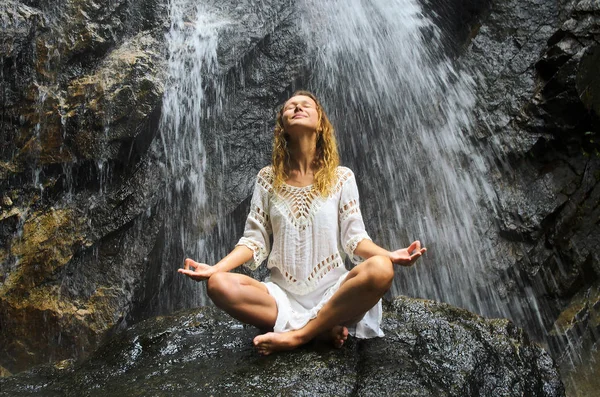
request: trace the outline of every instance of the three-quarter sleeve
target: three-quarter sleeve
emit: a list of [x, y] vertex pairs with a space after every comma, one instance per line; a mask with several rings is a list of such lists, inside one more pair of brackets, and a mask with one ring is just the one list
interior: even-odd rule
[[270, 251], [270, 236], [272, 232], [271, 224], [269, 216], [269, 192], [261, 181], [261, 173], [259, 173], [251, 201], [250, 212], [246, 221], [243, 237], [239, 240], [236, 246], [241, 245], [248, 247], [253, 251], [253, 258], [244, 264], [251, 270], [255, 270], [268, 256]]
[[360, 242], [365, 239], [371, 240], [366, 231], [360, 210], [359, 195], [354, 174], [348, 168], [349, 176], [342, 186], [341, 191], [341, 195], [339, 205], [339, 216], [340, 240], [344, 251], [349, 257], [354, 264], [358, 264], [362, 262], [362, 258], [354, 254], [355, 249]]

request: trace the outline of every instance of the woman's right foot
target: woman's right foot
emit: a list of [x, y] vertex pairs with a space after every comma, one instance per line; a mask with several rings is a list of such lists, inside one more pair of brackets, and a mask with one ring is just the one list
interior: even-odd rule
[[256, 336], [253, 341], [255, 347], [260, 355], [268, 355], [277, 351], [288, 350], [292, 350], [307, 342], [305, 342], [300, 336], [300, 332], [297, 330], [281, 333], [269, 332], [265, 334]]

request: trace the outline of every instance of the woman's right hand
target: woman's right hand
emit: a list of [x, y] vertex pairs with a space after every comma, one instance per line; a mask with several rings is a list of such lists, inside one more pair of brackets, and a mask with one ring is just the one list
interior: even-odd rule
[[198, 282], [209, 279], [216, 271], [215, 267], [211, 266], [207, 264], [201, 263], [196, 262], [191, 259], [187, 258], [184, 263], [184, 268], [178, 269], [178, 272], [185, 275]]

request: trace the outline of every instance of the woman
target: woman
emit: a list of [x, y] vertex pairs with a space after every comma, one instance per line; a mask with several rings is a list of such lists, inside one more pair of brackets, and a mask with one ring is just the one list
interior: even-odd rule
[[[274, 138], [273, 163], [259, 172], [244, 233], [234, 250], [214, 266], [186, 259], [184, 268], [178, 271], [197, 281], [208, 280], [207, 293], [215, 304], [235, 318], [264, 330], [274, 330], [255, 337], [254, 343], [259, 353], [267, 355], [275, 351], [293, 349], [316, 338], [331, 340], [336, 347], [341, 347], [350, 333], [362, 338], [381, 336], [381, 298], [391, 286], [394, 274], [393, 264], [410, 266], [426, 251], [417, 240], [407, 248], [390, 252], [374, 244], [366, 233], [360, 211], [356, 182], [352, 171], [340, 166], [333, 129], [316, 97], [307, 91], [298, 91], [287, 101], [277, 115]], [[229, 271], [243, 264], [256, 268], [267, 256], [271, 277], [264, 283]], [[344, 268], [344, 259], [347, 254], [356, 265], [350, 272]]]

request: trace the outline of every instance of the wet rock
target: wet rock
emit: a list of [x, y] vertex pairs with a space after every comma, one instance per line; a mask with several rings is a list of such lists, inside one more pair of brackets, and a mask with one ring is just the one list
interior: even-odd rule
[[[0, 308], [2, 331], [0, 342], [2, 354], [17, 361], [27, 361], [27, 355], [37, 356], [36, 351], [43, 350], [44, 342], [40, 336], [30, 331], [33, 324], [40, 324], [40, 329], [44, 329], [44, 317], [52, 317], [56, 314], [64, 320], [63, 315], [69, 312], [69, 304], [59, 298], [55, 287], [48, 285], [48, 281], [70, 260], [78, 249], [86, 244], [85, 220], [72, 209], [63, 209], [51, 209], [47, 212], [19, 213], [23, 223], [22, 234], [15, 236], [8, 244], [9, 251], [3, 261], [8, 261], [8, 270], [0, 285]], [[51, 327], [53, 320], [46, 322]], [[4, 365], [9, 364], [3, 360]], [[14, 370], [14, 366], [9, 367]]]
[[[155, 29], [154, 34], [161, 34], [163, 12], [159, 11], [159, 2], [150, 0], [134, 4], [127, 1], [116, 1], [107, 6], [99, 7], [94, 1], [68, 1], [59, 5], [43, 2], [30, 2], [34, 6], [28, 6], [16, 1], [3, 2], [0, 6], [0, 18], [7, 35], [3, 34], [2, 61], [3, 70], [2, 85], [5, 115], [0, 126], [4, 143], [0, 149], [2, 158], [13, 171], [20, 171], [24, 162], [29, 166], [38, 163], [61, 163], [75, 160], [64, 125], [65, 104], [68, 100], [65, 93], [69, 80], [91, 72], [99, 61], [113, 46], [117, 46], [127, 38], [136, 34], [139, 29]], [[22, 159], [15, 157], [15, 152], [21, 152]]]
[[[107, 332], [123, 320], [131, 306], [134, 292], [139, 288], [146, 263], [143, 259], [152, 247], [158, 231], [157, 218], [135, 220], [131, 229], [93, 242], [94, 235], [88, 231], [89, 219], [79, 216], [71, 208], [44, 213], [36, 213], [26, 216], [22, 235], [9, 242], [9, 249], [6, 257], [2, 258], [5, 276], [0, 284], [0, 311], [2, 330], [0, 337], [0, 349], [3, 365], [15, 373], [34, 364], [84, 355], [101, 341]], [[140, 238], [142, 226], [144, 230], [144, 237]]]
[[17, 237], [11, 246], [11, 253], [18, 261], [18, 271], [11, 274], [2, 286], [3, 290], [21, 289], [26, 292], [39, 283], [58, 268], [64, 266], [72, 257], [78, 246], [82, 246], [86, 244], [84, 219], [78, 216], [76, 212], [71, 209], [57, 209], [51, 208], [49, 212], [43, 213], [34, 213], [26, 217], [21, 236]]
[[1, 41], [0, 51], [3, 55], [3, 60], [12, 59], [19, 55], [28, 45], [35, 30], [40, 29], [44, 27], [44, 20], [41, 10], [26, 5], [19, 1], [7, 0], [1, 6], [0, 11], [0, 19], [4, 32]]
[[361, 364], [363, 369], [360, 373], [363, 384], [358, 387], [359, 395], [379, 395], [389, 390], [399, 390], [399, 395], [463, 396], [520, 395], [560, 395], [564, 393], [557, 371], [554, 367], [550, 356], [542, 349], [530, 341], [527, 335], [508, 320], [485, 320], [469, 312], [441, 303], [400, 297], [393, 301], [390, 309], [384, 319], [386, 338], [363, 341], [361, 347], [362, 359]]
[[165, 64], [161, 54], [162, 48], [160, 43], [147, 33], [141, 33], [114, 50], [92, 73], [70, 81], [65, 89], [39, 85], [33, 86], [27, 93], [30, 107], [21, 108], [20, 125], [16, 144], [20, 146], [19, 150], [9, 163], [22, 169], [26, 166], [67, 163], [89, 160], [125, 160], [129, 157], [122, 155], [130, 151], [132, 143], [160, 104], [162, 98]]
[[60, 369], [55, 366], [41, 367], [0, 381], [3, 391], [25, 396], [34, 393], [71, 396], [176, 393], [210, 395], [264, 395], [283, 394], [306, 395], [359, 395], [488, 396], [496, 394], [506, 396], [564, 396], [564, 389], [552, 360], [544, 350], [530, 341], [522, 331], [506, 320], [488, 320], [445, 304], [400, 297], [396, 299], [385, 313], [384, 328], [387, 337], [364, 341], [352, 339], [341, 350], [318, 344], [311, 344], [296, 350], [260, 358], [253, 349], [251, 340], [257, 333], [256, 329], [243, 326], [215, 309], [205, 308], [147, 320], [114, 337], [100, 348], [89, 360], [79, 365]]
[[66, 94], [66, 102], [61, 111], [64, 116], [62, 121], [68, 131], [74, 131], [74, 151], [79, 159], [101, 159], [105, 161], [119, 158], [127, 148], [122, 147], [134, 140], [144, 126], [145, 122], [160, 105], [163, 93], [166, 67], [162, 52], [162, 44], [148, 33], [140, 33], [110, 53], [93, 73], [76, 79], [70, 82]]
[[9, 372], [11, 371], [6, 370], [5, 368], [0, 366], [0, 378], [7, 377], [13, 375]]
[[[0, 208], [0, 287], [3, 291], [1, 363], [13, 373], [40, 362], [84, 355], [108, 332], [134, 311], [156, 305], [157, 293], [152, 289], [162, 277], [160, 270], [164, 264], [160, 246], [164, 243], [164, 213], [170, 219], [177, 218], [161, 198], [165, 193], [164, 146], [157, 137], [167, 60], [164, 46], [168, 12], [166, 1], [116, 1], [101, 7], [93, 1], [69, 1], [60, 4], [44, 1], [10, 1], [0, 4], [2, 30], [2, 78], [3, 116], [0, 122], [0, 191], [15, 191], [19, 199]], [[270, 112], [287, 88], [282, 72], [292, 78], [299, 64], [289, 55], [300, 46], [289, 38], [291, 9], [283, 2], [262, 2], [259, 12], [249, 13], [245, 2], [207, 2], [201, 6], [228, 19], [221, 32], [218, 53], [221, 79], [232, 81], [245, 73], [252, 77], [230, 86], [249, 90], [223, 106], [236, 112], [207, 121], [207, 149], [210, 162], [212, 200], [225, 197], [223, 208], [229, 212], [247, 197], [250, 181], [268, 158], [271, 130], [258, 120], [271, 120]], [[35, 244], [34, 233], [24, 232], [34, 214], [50, 214], [53, 207], [76, 215], [77, 227], [59, 227], [57, 246], [51, 249]], [[255, 135], [263, 136], [261, 156], [251, 159], [235, 155], [226, 170], [222, 170], [222, 143], [241, 146]], [[223, 171], [234, 174], [223, 187]], [[232, 128], [230, 120], [246, 120]], [[272, 87], [263, 83], [269, 77]], [[220, 133], [229, 130], [233, 136]]]
[[[569, 304], [560, 314], [553, 325], [550, 335], [550, 339], [553, 344], [560, 346], [569, 343], [576, 343], [591, 348], [595, 342], [595, 337], [600, 331], [600, 283], [596, 282], [594, 285], [585, 290], [579, 292], [571, 298]], [[569, 362], [569, 352], [565, 350], [561, 362]]]
[[34, 364], [85, 355], [130, 312], [134, 297], [143, 284], [148, 255], [155, 245], [160, 225], [155, 207], [160, 183], [157, 161], [147, 150], [156, 133], [165, 76], [165, 62], [162, 43], [166, 13], [161, 11], [162, 2], [152, 0], [139, 2], [117, 1], [101, 7], [94, 2], [77, 0], [60, 3], [37, 1], [22, 2], [10, 1], [0, 3], [0, 21], [3, 31], [1, 49], [3, 116], [0, 122], [0, 188], [2, 199], [0, 210], [0, 364], [9, 372], [18, 372]]
[[497, 214], [498, 234], [491, 237], [502, 259], [496, 269], [503, 275], [506, 298], [520, 296], [525, 300], [535, 299], [538, 306], [528, 314], [518, 314], [532, 324], [538, 324], [538, 337], [553, 329], [549, 342], [552, 353], [566, 362], [578, 362], [579, 350], [582, 345], [595, 346], [598, 332], [587, 319], [589, 312], [581, 297], [600, 279], [598, 251], [600, 238], [599, 210], [600, 190], [600, 119], [596, 102], [600, 94], [598, 68], [598, 39], [600, 35], [600, 15], [597, 2], [584, 0], [556, 3], [540, 2], [494, 2], [486, 19], [462, 60], [481, 74], [478, 133], [485, 147], [494, 147], [493, 161], [502, 166], [494, 181], [499, 205]]
[[600, 285], [597, 281], [593, 286], [586, 290], [580, 291], [572, 298], [567, 306], [560, 314], [554, 324], [549, 339], [555, 350], [559, 351], [562, 346], [571, 346], [571, 349], [562, 349], [562, 354], [556, 359], [560, 364], [560, 370], [565, 387], [569, 396], [593, 396], [600, 386], [600, 380], [598, 376], [598, 362], [600, 355], [596, 346], [597, 336], [600, 332]]
[[[597, 93], [600, 92], [600, 80], [597, 75], [597, 67], [600, 62], [600, 43], [599, 45], [587, 47], [580, 60], [578, 71], [576, 78], [576, 88], [583, 104], [588, 111], [595, 113], [595, 115], [600, 117], [600, 100], [597, 96]], [[600, 30], [600, 26], [598, 26], [598, 30]]]
[[[495, 147], [497, 162], [504, 164], [504, 172], [496, 178], [495, 183], [500, 205], [499, 218], [500, 238], [521, 245], [516, 251], [525, 250], [528, 256], [520, 262], [525, 273], [536, 274], [536, 269], [553, 268], [548, 262], [553, 256], [569, 269], [592, 269], [597, 257], [568, 253], [573, 245], [580, 245], [573, 235], [597, 235], [597, 225], [580, 223], [587, 217], [594, 219], [596, 208], [589, 196], [595, 197], [599, 159], [594, 154], [597, 150], [594, 138], [600, 124], [589, 99], [584, 100], [578, 79], [586, 80], [586, 89], [593, 91], [598, 78], [590, 76], [588, 64], [596, 55], [594, 36], [598, 17], [586, 2], [569, 2], [561, 7], [533, 2], [514, 5], [508, 3], [494, 4], [491, 12], [463, 60], [482, 74], [480, 134]], [[556, 295], [573, 295], [577, 289], [573, 282], [568, 282], [563, 289], [553, 290]], [[509, 255], [504, 267], [513, 266], [515, 255]], [[531, 13], [532, 20], [525, 24], [523, 17]], [[587, 273], [576, 271], [580, 280]], [[551, 285], [556, 281], [548, 279], [545, 283]], [[584, 238], [593, 247], [592, 239]], [[523, 67], [512, 65], [518, 61]], [[502, 17], [509, 17], [505, 24]]]
[[113, 46], [124, 38], [143, 30], [148, 30], [162, 24], [165, 16], [163, 2], [155, 0], [150, 0], [139, 2], [131, 2], [127, 0], [116, 0], [102, 6], [93, 1], [83, 0], [69, 0], [58, 6], [52, 2], [41, 1], [37, 2], [28, 2], [45, 14], [48, 29], [41, 34], [35, 43], [37, 51], [37, 61], [36, 68], [41, 75], [51, 78], [61, 72], [61, 66], [79, 64], [80, 67], [89, 67]]

